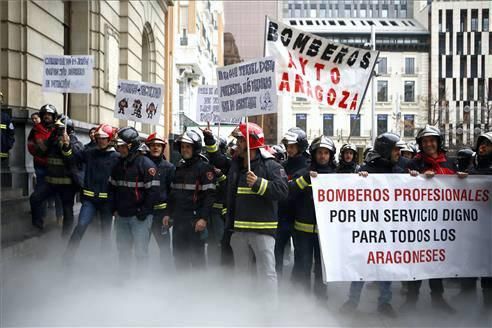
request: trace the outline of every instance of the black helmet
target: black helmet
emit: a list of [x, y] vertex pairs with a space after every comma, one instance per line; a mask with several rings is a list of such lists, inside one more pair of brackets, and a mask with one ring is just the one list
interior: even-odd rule
[[227, 148], [227, 140], [223, 137], [218, 137], [219, 143], [219, 150], [223, 153], [225, 153]]
[[59, 119], [55, 122], [55, 126], [58, 128], [64, 128], [66, 124], [67, 129], [67, 133], [69, 134], [74, 131], [74, 124], [72, 120], [67, 116], [63, 115], [61, 115]]
[[339, 157], [339, 161], [342, 162], [343, 160], [343, 153], [348, 150], [354, 151], [353, 152], [354, 154], [353, 161], [356, 162], [358, 161], [358, 153], [356, 145], [352, 144], [343, 144], [340, 150]]
[[287, 147], [287, 145], [292, 144], [298, 144], [299, 150], [299, 154], [301, 154], [307, 150], [309, 145], [306, 133], [305, 131], [297, 127], [296, 127], [289, 129], [282, 139], [282, 143]]
[[336, 148], [334, 142], [329, 138], [325, 136], [321, 136], [316, 138], [312, 141], [312, 142], [309, 148], [309, 153], [313, 156], [315, 151], [320, 148], [325, 148], [329, 150], [331, 154], [331, 159], [333, 159], [333, 157], [336, 152]]
[[196, 131], [192, 130], [186, 130], [182, 135], [178, 137], [175, 143], [175, 148], [179, 153], [181, 149], [181, 143], [185, 143], [194, 145], [193, 146], [194, 154], [198, 156], [201, 152], [202, 148], [202, 139], [201, 137]]
[[373, 147], [372, 146], [368, 146], [364, 151], [363, 155], [364, 159], [365, 160], [367, 156], [368, 153], [372, 151], [373, 151]]
[[54, 105], [48, 104], [46, 104], [42, 106], [39, 111], [39, 114], [41, 118], [45, 115], [44, 114], [48, 113], [53, 115], [53, 118], [55, 121], [58, 116], [58, 113], [56, 108]]
[[282, 144], [278, 144], [280, 145], [274, 145], [273, 144], [272, 149], [274, 149], [276, 153], [275, 156], [276, 157], [278, 161], [282, 162], [282, 161], [286, 160], [286, 150], [284, 145]]
[[488, 142], [492, 143], [492, 130], [491, 132], [487, 132], [482, 134], [478, 137], [476, 146], [475, 151], [478, 152], [478, 149], [481, 143], [488, 140]]
[[416, 137], [416, 141], [419, 146], [420, 150], [422, 147], [421, 143], [423, 138], [426, 137], [430, 136], [435, 137], [438, 139], [438, 148], [442, 150], [443, 150], [443, 139], [440, 132], [439, 128], [436, 127], [431, 125], [427, 125], [419, 131]]
[[131, 127], [124, 127], [118, 130], [118, 138], [122, 140], [127, 144], [135, 143], [139, 141], [139, 134], [137, 130], [135, 128]]
[[457, 157], [456, 164], [458, 168], [458, 171], [465, 172], [467, 171], [475, 154], [473, 150], [469, 148], [463, 148], [465, 149], [460, 149], [457, 153]]
[[383, 133], [377, 137], [375, 143], [374, 147], [374, 151], [379, 154], [382, 158], [387, 160], [391, 160], [391, 156], [393, 148], [397, 145], [397, 143], [400, 139], [400, 137], [396, 134], [388, 132], [384, 133]]

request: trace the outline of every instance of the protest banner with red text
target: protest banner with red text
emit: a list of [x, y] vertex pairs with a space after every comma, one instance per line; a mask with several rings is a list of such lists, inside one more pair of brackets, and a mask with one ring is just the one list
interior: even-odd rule
[[430, 179], [423, 176], [412, 177], [408, 174], [371, 174], [366, 178], [355, 175], [338, 174], [334, 175], [320, 175], [312, 180], [312, 184], [325, 276], [325, 281], [400, 281], [435, 278], [492, 276], [492, 176], [471, 176], [461, 179], [456, 176], [437, 176]]
[[379, 52], [365, 49], [356, 48], [332, 42], [322, 37], [302, 31], [276, 21], [267, 18], [265, 36], [265, 55], [274, 57], [277, 66], [276, 71], [277, 91], [280, 95], [286, 93], [300, 97], [305, 97], [332, 109], [358, 112], [363, 101]]

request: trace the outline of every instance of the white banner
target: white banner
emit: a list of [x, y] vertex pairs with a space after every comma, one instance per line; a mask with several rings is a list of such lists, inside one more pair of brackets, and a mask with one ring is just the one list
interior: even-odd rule
[[321, 175], [311, 180], [326, 281], [399, 281], [435, 278], [492, 276], [492, 176], [471, 176], [461, 179], [456, 176], [437, 176], [431, 179], [422, 176], [412, 177], [408, 174], [370, 174], [366, 179], [353, 174]]
[[356, 48], [332, 42], [322, 37], [302, 31], [273, 20], [267, 20], [265, 34], [265, 56], [274, 56], [276, 63], [277, 89], [280, 94], [288, 94], [300, 97], [305, 97], [314, 101], [321, 105], [337, 110], [358, 111], [363, 101], [379, 52]]
[[217, 75], [219, 95], [219, 109], [221, 119], [242, 118], [240, 117], [268, 114], [277, 112], [277, 103], [275, 87], [275, 61], [271, 58], [261, 58], [249, 61], [223, 67], [217, 69]]
[[45, 92], [72, 93], [91, 93], [93, 77], [93, 67], [94, 61], [93, 56], [80, 55], [76, 56], [44, 56], [43, 77], [43, 83], [42, 90]]
[[119, 80], [115, 101], [114, 116], [115, 118], [153, 124], [157, 125], [159, 122], [163, 99], [163, 85], [149, 83], [145, 82], [124, 80]]
[[210, 86], [199, 86], [197, 96], [197, 113], [196, 118], [197, 122], [223, 123], [232, 124], [239, 124], [241, 119], [240, 118], [226, 119], [220, 119], [219, 101], [218, 92], [218, 86]]

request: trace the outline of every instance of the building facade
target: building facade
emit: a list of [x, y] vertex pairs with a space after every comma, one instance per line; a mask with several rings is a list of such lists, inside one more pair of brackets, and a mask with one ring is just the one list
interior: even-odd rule
[[[130, 122], [117, 120], [113, 116], [114, 103], [118, 79], [137, 80], [163, 84], [165, 90], [169, 89], [171, 78], [171, 34], [169, 10], [174, 2], [170, 0], [138, 1], [46, 1], [21, 0], [1, 2], [2, 54], [2, 74], [1, 87], [6, 100], [1, 109], [8, 111], [13, 118], [16, 129], [16, 143], [10, 154], [9, 164], [12, 175], [10, 179], [10, 187], [23, 189], [25, 195], [31, 191], [32, 158], [26, 151], [27, 137], [32, 126], [29, 117], [31, 113], [37, 111], [44, 103], [50, 103], [56, 106], [59, 112], [63, 112], [64, 103], [64, 94], [42, 92], [43, 66], [43, 56], [48, 55], [94, 55], [94, 74], [91, 94], [69, 94], [67, 113], [72, 118], [82, 141], [87, 141], [86, 133], [89, 128], [103, 122], [118, 127], [126, 126]], [[171, 95], [167, 90], [165, 97], [159, 125], [151, 126], [144, 124], [136, 124], [137, 128], [144, 134], [156, 131], [163, 133], [169, 131], [169, 103]]]
[[173, 124], [172, 128], [173, 132], [178, 134], [182, 132], [185, 126], [191, 126], [196, 125], [196, 99], [198, 85], [216, 85], [216, 67], [223, 66], [224, 44], [223, 40], [224, 20], [222, 1], [212, 1], [208, 0], [198, 1], [177, 1], [174, 10], [176, 32], [173, 36], [175, 45], [173, 71], [174, 69], [173, 94]]
[[283, 17], [300, 18], [411, 18], [413, 10], [414, 0], [323, 0], [289, 0], [283, 2], [282, 7]]
[[431, 122], [439, 126], [444, 134], [446, 146], [452, 150], [474, 145], [477, 138], [481, 133], [491, 130], [492, 92], [492, 36], [490, 22], [490, 15], [492, 11], [492, 3], [488, 1], [433, 1], [431, 7], [431, 36], [432, 40], [431, 55]]

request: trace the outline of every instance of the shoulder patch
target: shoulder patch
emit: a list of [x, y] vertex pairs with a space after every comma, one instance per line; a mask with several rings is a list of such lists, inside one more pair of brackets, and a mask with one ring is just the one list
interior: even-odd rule
[[280, 170], [280, 174], [282, 178], [288, 178], [288, 177], [284, 169], [282, 167]]
[[149, 168], [148, 171], [149, 175], [154, 176], [156, 175], [156, 169], [154, 168]]
[[207, 172], [206, 175], [208, 180], [211, 181], [213, 180], [214, 176], [213, 172]]

